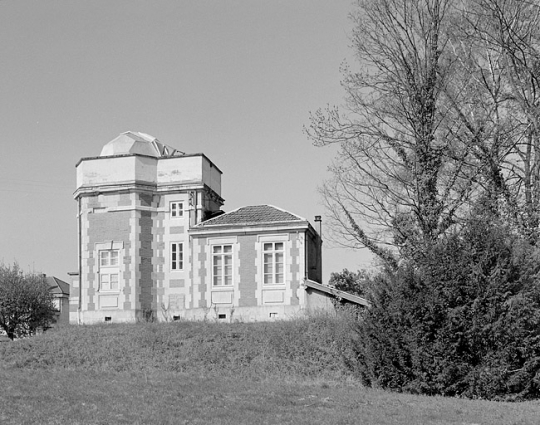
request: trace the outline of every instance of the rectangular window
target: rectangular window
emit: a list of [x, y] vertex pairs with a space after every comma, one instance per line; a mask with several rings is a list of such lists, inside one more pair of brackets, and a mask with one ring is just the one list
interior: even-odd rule
[[170, 209], [171, 217], [176, 218], [182, 217], [183, 215], [183, 203], [181, 202], [171, 202], [170, 205]]
[[231, 286], [233, 283], [232, 268], [232, 245], [214, 245], [212, 251], [212, 264], [213, 286]]
[[99, 253], [99, 264], [100, 268], [99, 273], [99, 285], [100, 291], [119, 291], [119, 250], [101, 250]]
[[183, 270], [183, 244], [181, 243], [172, 243], [171, 248], [171, 270]]
[[104, 250], [100, 251], [100, 267], [113, 267], [118, 266], [118, 262], [119, 254], [118, 250]]
[[118, 291], [119, 287], [118, 286], [118, 273], [102, 273], [104, 272], [100, 273], [100, 287], [101, 291]]
[[263, 244], [263, 280], [264, 284], [284, 284], [284, 242], [270, 242]]

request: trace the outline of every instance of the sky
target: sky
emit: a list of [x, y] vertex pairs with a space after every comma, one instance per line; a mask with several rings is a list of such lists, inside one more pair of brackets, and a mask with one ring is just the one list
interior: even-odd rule
[[355, 64], [350, 38], [353, 23], [347, 18], [353, 7], [351, 0], [0, 0], [0, 263], [18, 262], [23, 269], [54, 275], [69, 282], [68, 272], [77, 270], [76, 203], [73, 198], [76, 183], [75, 166], [80, 158], [100, 155], [101, 147], [124, 131], [141, 131], [186, 153], [204, 153], [223, 171], [222, 182], [223, 211], [229, 211], [245, 205], [271, 204], [313, 221], [315, 214], [323, 216], [323, 280], [327, 282], [330, 272], [368, 267], [371, 261], [365, 252], [340, 248], [326, 237], [324, 223], [326, 213], [317, 189], [329, 175], [327, 170], [338, 147], [315, 148], [303, 132], [303, 126], [309, 124], [309, 113], [325, 106], [343, 104], [340, 67], [344, 61]]

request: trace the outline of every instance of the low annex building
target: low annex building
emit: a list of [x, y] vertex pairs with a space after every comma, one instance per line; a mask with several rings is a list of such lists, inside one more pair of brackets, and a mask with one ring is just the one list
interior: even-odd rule
[[69, 321], [69, 303], [70, 287], [68, 283], [56, 277], [43, 275], [46, 281], [49, 286], [49, 290], [53, 297], [53, 303], [56, 311], [55, 318], [55, 323], [60, 324], [67, 324]]
[[238, 319], [248, 321], [291, 317], [306, 309], [328, 306], [324, 291], [317, 291], [316, 285], [308, 286], [306, 282], [321, 283], [321, 238], [308, 221], [294, 214], [270, 205], [247, 206], [225, 213], [221, 209], [224, 201], [221, 195], [221, 170], [203, 154], [186, 154], [144, 133], [125, 132], [104, 146], [100, 156], [82, 158], [77, 165], [77, 187], [74, 197], [78, 204], [78, 222], [79, 270], [73, 276], [70, 299], [70, 323], [123, 322], [144, 319], [173, 320], [181, 318], [231, 320]]

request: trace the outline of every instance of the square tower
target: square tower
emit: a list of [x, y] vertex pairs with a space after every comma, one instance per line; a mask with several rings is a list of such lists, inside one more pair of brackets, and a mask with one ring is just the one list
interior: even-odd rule
[[203, 154], [185, 154], [144, 133], [125, 132], [104, 146], [99, 157], [82, 158], [77, 165], [77, 187], [74, 197], [78, 204], [78, 234], [79, 278], [72, 289], [70, 305], [70, 322], [75, 323], [93, 323], [107, 321], [133, 321], [157, 316], [167, 300], [176, 299], [180, 308], [185, 293], [184, 288], [191, 280], [191, 246], [188, 230], [217, 212], [223, 203], [221, 196], [221, 171]]

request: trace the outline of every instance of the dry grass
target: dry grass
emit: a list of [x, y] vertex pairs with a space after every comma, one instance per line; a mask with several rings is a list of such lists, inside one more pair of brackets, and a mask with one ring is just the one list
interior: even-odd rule
[[537, 424], [540, 416], [540, 402], [500, 403], [390, 393], [363, 388], [351, 375], [343, 360], [350, 356], [348, 321], [323, 316], [289, 322], [242, 324], [180, 323], [67, 327], [30, 339], [0, 344], [0, 424], [328, 424]]
[[341, 380], [350, 375], [343, 361], [344, 356], [351, 356], [349, 332], [346, 321], [327, 316], [317, 316], [308, 320], [300, 319], [290, 322], [256, 323], [239, 323], [179, 322], [158, 324], [153, 323], [97, 325], [93, 326], [69, 326], [50, 331], [38, 337], [0, 345], [0, 356], [9, 367], [23, 369], [49, 369], [54, 368], [120, 372], [141, 371], [161, 371], [238, 377], [240, 373], [245, 378], [261, 380], [267, 377], [289, 379], [312, 377]]

